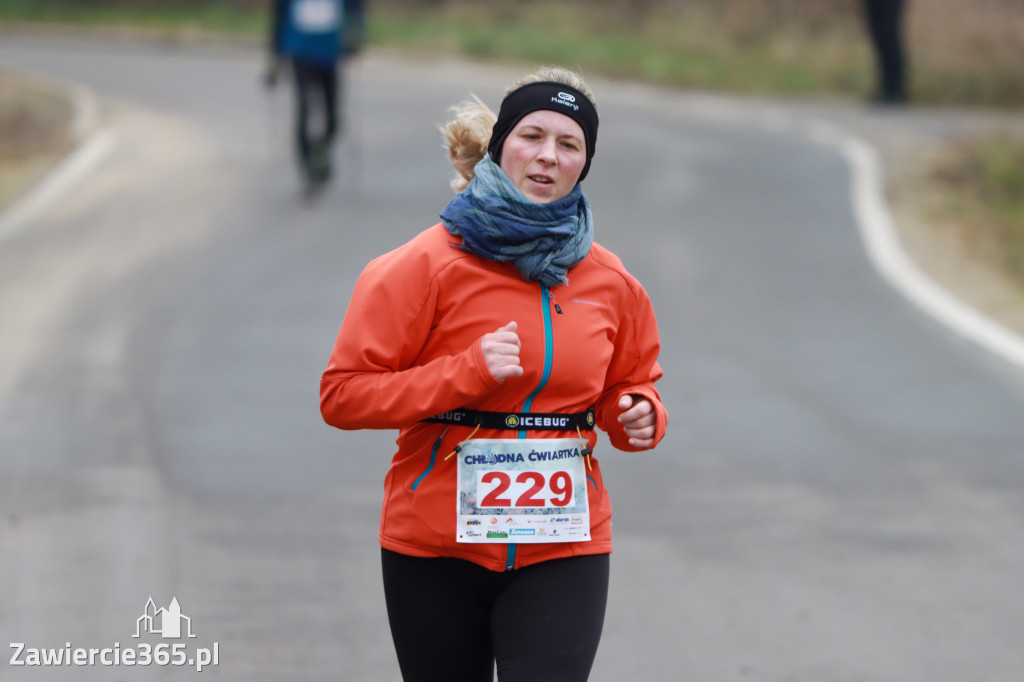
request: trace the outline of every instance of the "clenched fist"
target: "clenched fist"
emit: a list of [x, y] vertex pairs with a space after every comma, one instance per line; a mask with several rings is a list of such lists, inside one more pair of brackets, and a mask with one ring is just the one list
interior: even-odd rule
[[637, 448], [650, 448], [654, 443], [654, 438], [656, 431], [656, 420], [654, 408], [650, 401], [643, 397], [624, 393], [619, 399], [618, 408], [623, 411], [618, 417], [618, 421], [622, 423], [630, 445]]
[[523, 376], [523, 369], [520, 365], [520, 340], [517, 332], [517, 323], [512, 321], [493, 332], [484, 335], [481, 339], [481, 348], [488, 368], [496, 380], [501, 382], [510, 377]]

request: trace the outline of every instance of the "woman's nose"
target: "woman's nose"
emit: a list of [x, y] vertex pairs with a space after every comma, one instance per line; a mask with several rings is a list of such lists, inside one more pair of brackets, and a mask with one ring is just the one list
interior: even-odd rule
[[538, 158], [548, 162], [555, 162], [557, 158], [556, 140], [549, 138], [543, 141], [539, 148]]

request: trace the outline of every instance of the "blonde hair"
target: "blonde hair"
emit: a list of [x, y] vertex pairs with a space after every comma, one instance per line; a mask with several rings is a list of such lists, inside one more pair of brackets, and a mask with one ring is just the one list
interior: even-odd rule
[[[456, 174], [451, 183], [452, 189], [457, 192], [463, 190], [474, 177], [474, 167], [486, 154], [497, 115], [474, 94], [472, 98], [450, 108], [448, 121], [440, 128], [448, 155]], [[506, 89], [505, 96], [524, 85], [536, 82], [554, 82], [567, 85], [581, 92], [597, 107], [592, 91], [579, 73], [562, 67], [546, 66], [518, 80]]]

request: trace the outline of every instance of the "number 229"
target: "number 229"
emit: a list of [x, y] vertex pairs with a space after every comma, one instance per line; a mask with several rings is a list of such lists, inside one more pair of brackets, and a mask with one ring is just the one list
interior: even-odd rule
[[[544, 507], [548, 505], [555, 507], [565, 507], [571, 503], [573, 490], [572, 478], [566, 471], [553, 472], [548, 480], [542, 472], [530, 471], [519, 472], [515, 477], [513, 485], [512, 473], [503, 471], [490, 471], [483, 474], [480, 480], [481, 486], [494, 484], [493, 488], [483, 498], [480, 504], [480, 508], [495, 507]], [[512, 494], [520, 493], [513, 503]], [[552, 497], [547, 497], [548, 490], [552, 493]]]

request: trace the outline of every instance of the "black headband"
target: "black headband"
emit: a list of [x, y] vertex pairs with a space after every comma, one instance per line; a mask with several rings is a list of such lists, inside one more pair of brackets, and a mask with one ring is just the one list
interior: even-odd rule
[[598, 126], [598, 117], [596, 109], [588, 97], [577, 89], [561, 83], [545, 81], [530, 83], [510, 92], [502, 102], [497, 120], [493, 127], [488, 149], [489, 154], [494, 162], [500, 165], [502, 147], [507, 136], [522, 118], [533, 111], [548, 110], [564, 114], [578, 123], [583, 130], [586, 147], [586, 161], [579, 178], [581, 182], [588, 173], [595, 150]]

